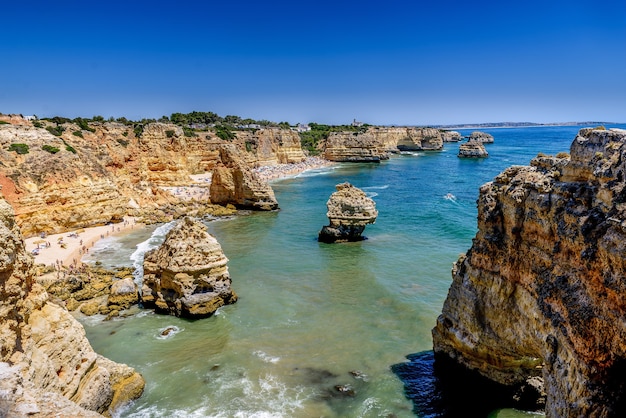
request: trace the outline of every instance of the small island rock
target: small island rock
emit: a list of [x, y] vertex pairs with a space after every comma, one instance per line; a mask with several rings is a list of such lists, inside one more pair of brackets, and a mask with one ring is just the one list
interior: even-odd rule
[[220, 245], [214, 237], [208, 233], [205, 224], [186, 216], [166, 236], [165, 240], [161, 246], [146, 253], [144, 260], [144, 275], [142, 293], [142, 299], [146, 307], [154, 307], [157, 312], [190, 318], [200, 318], [212, 315], [219, 307], [236, 302], [237, 296], [231, 288], [231, 281], [228, 270], [226, 258]]
[[461, 144], [459, 148], [458, 157], [463, 158], [483, 158], [488, 157], [488, 153], [485, 147], [482, 142], [475, 140], [469, 140], [468, 142]]
[[478, 131], [475, 131], [470, 134], [469, 141], [476, 141], [484, 143], [493, 143], [495, 138], [491, 135], [487, 133]]
[[366, 225], [375, 223], [378, 213], [375, 206], [375, 202], [370, 198], [360, 189], [346, 182], [336, 186], [337, 191], [332, 194], [327, 203], [328, 210], [327, 215], [331, 224], [323, 227], [319, 234], [318, 241], [328, 243], [355, 241], [359, 241], [365, 239], [361, 235]]

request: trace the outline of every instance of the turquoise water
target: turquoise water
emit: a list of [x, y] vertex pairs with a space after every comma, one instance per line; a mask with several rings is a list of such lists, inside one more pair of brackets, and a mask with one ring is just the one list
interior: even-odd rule
[[[433, 348], [430, 333], [450, 286], [452, 263], [469, 248], [476, 229], [476, 202], [479, 187], [512, 164], [526, 164], [539, 152], [550, 154], [566, 151], [579, 128], [571, 127], [540, 128], [484, 129], [495, 137], [495, 143], [486, 145], [491, 157], [479, 160], [457, 159], [458, 144], [446, 144], [443, 152], [400, 154], [380, 164], [344, 164], [272, 183], [282, 210], [271, 213], [254, 213], [233, 219], [208, 222], [209, 230], [218, 238], [228, 259], [233, 286], [240, 298], [236, 304], [221, 308], [215, 316], [194, 322], [144, 311], [127, 318], [105, 322], [97, 316], [83, 320], [88, 337], [96, 351], [112, 359], [135, 367], [147, 380], [145, 395], [119, 414], [130, 417], [191, 416], [246, 417], [414, 417], [413, 405], [404, 395], [403, 383], [389, 370], [391, 365], [405, 361], [405, 355]], [[368, 240], [346, 244], [319, 244], [316, 235], [327, 221], [325, 204], [335, 185], [346, 180], [363, 189], [376, 201], [379, 214], [377, 222], [364, 230]], [[144, 250], [160, 243], [168, 225], [149, 228], [118, 239], [106, 239], [90, 252], [90, 261], [99, 260], [108, 266], [139, 263]], [[179, 331], [161, 338], [160, 330], [172, 325]], [[503, 411], [497, 416], [520, 416], [514, 411]], [[347, 392], [338, 392], [337, 384], [348, 388]]]

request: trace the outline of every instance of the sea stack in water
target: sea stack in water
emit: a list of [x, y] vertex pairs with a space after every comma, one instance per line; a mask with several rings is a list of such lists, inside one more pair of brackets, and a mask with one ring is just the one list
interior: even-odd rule
[[220, 245], [214, 237], [208, 233], [205, 224], [186, 216], [167, 234], [162, 246], [146, 253], [144, 260], [144, 271], [142, 299], [146, 307], [155, 307], [156, 311], [181, 317], [200, 318], [212, 315], [219, 307], [236, 302], [237, 297], [231, 288], [231, 281], [228, 271], [226, 258]]
[[458, 157], [463, 158], [483, 158], [488, 157], [488, 153], [485, 148], [482, 142], [475, 140], [469, 140], [468, 142], [461, 144], [459, 148]]
[[490, 134], [483, 132], [477, 131], [475, 131], [471, 133], [469, 137], [469, 141], [476, 141], [484, 143], [493, 143], [494, 141], [494, 137]]
[[341, 184], [336, 185], [337, 191], [332, 194], [327, 203], [328, 210], [327, 215], [331, 224], [323, 227], [319, 234], [318, 241], [328, 243], [355, 241], [359, 241], [365, 239], [361, 235], [366, 225], [375, 223], [378, 213], [375, 206], [375, 202], [370, 198], [361, 190], [346, 182]]
[[480, 189], [478, 204], [478, 231], [470, 250], [458, 260], [453, 269], [453, 282], [433, 333], [436, 362], [453, 361], [507, 387], [522, 385], [531, 378], [543, 377], [547, 417], [626, 417], [626, 185], [626, 130], [582, 129], [572, 143], [569, 156], [564, 153], [554, 157], [539, 156], [528, 166], [510, 167]]

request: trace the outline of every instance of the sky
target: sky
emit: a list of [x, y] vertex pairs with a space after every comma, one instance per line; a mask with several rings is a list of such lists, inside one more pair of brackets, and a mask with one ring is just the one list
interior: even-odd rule
[[463, 123], [604, 121], [626, 122], [626, 0], [427, 1], [399, 0], [371, 1], [263, 1], [259, 0], [199, 1], [69, 1], [31, 0], [0, 5], [0, 112], [40, 116], [93, 117], [157, 118], [177, 112], [204, 111], [279, 122], [345, 124], [356, 120], [380, 125], [431, 125]]

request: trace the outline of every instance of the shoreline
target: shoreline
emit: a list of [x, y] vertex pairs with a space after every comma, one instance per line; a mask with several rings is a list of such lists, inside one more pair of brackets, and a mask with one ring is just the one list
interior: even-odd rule
[[62, 233], [48, 235], [44, 237], [33, 237], [24, 239], [26, 251], [33, 256], [34, 264], [38, 265], [42, 264], [48, 267], [58, 268], [63, 267], [77, 267], [82, 264], [81, 257], [91, 249], [97, 241], [106, 237], [114, 236], [146, 226], [141, 223], [137, 223], [135, 217], [125, 217], [123, 222], [107, 225], [92, 227], [82, 228]]
[[308, 157], [303, 161], [296, 163], [291, 163], [271, 165], [254, 168], [253, 171], [262, 179], [269, 182], [293, 177], [310, 170], [333, 166], [338, 163], [314, 156], [312, 157]]

